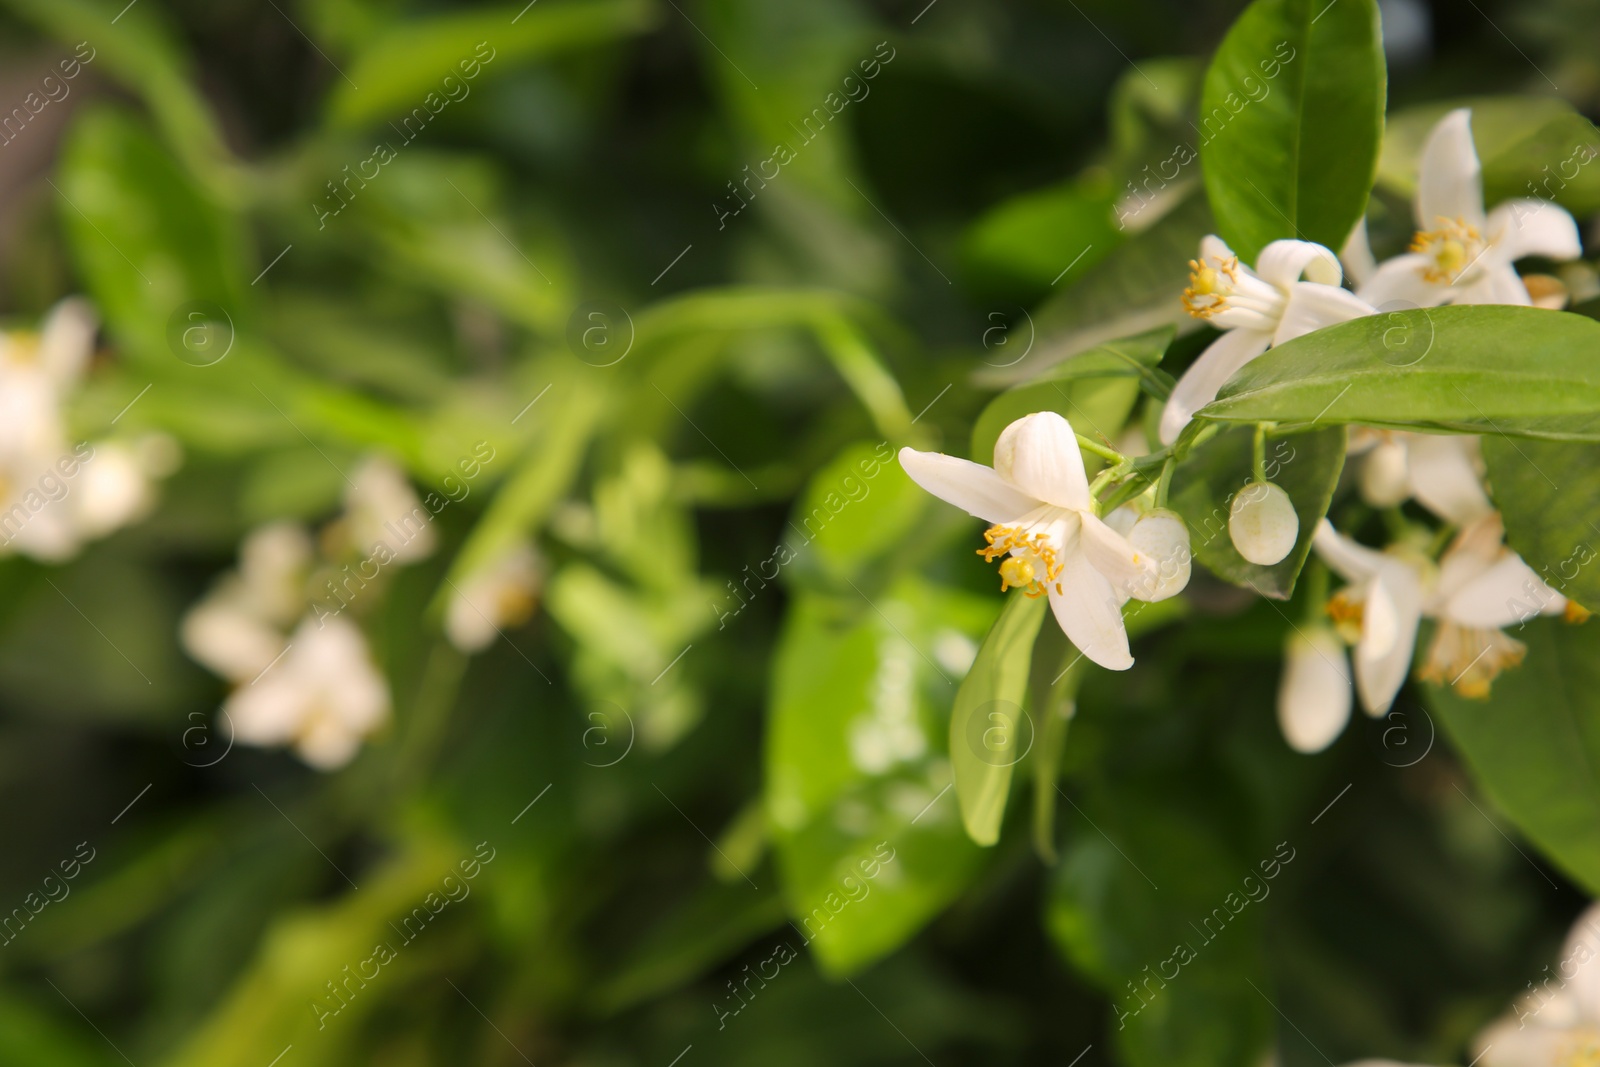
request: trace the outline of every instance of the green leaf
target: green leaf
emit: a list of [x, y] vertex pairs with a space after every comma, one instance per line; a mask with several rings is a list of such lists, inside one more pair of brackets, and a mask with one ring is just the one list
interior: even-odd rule
[[1167, 391], [1170, 379], [1155, 369], [1175, 334], [1170, 325], [1098, 346], [1054, 366], [1039, 378], [1014, 387], [991, 400], [974, 424], [970, 455], [975, 461], [987, 463], [1000, 433], [1014, 420], [1038, 411], [1055, 411], [1067, 419], [1078, 433], [1114, 442], [1137, 398], [1141, 380], [1157, 391]]
[[915, 574], [870, 597], [854, 591], [838, 599], [803, 592], [792, 604], [780, 638], [773, 675], [765, 764], [765, 802], [774, 851], [790, 915], [827, 973], [851, 974], [900, 946], [969, 885], [984, 863], [984, 853], [963, 833], [954, 799], [944, 795], [950, 785], [947, 755], [940, 749], [947, 732], [945, 715], [959, 676], [995, 615], [996, 599], [935, 586]]
[[1600, 543], [1595, 504], [1600, 498], [1600, 445], [1513, 439], [1491, 436], [1482, 440], [1492, 496], [1504, 519], [1508, 544], [1555, 590], [1584, 606], [1600, 607], [1600, 567], [1590, 566], [1596, 559], [1595, 543]]
[[978, 844], [987, 846], [997, 843], [1014, 766], [1037, 738], [1023, 708], [1035, 639], [1048, 607], [1045, 597], [1033, 597], [1013, 593], [978, 651], [978, 655], [956, 695], [950, 721], [949, 746], [956, 793], [967, 834]]
[[1397, 428], [1508, 434], [1541, 438], [1600, 441], [1600, 322], [1575, 314], [1511, 306], [1455, 306], [1377, 314], [1323, 329], [1278, 346], [1246, 365], [1196, 417], [1225, 421], [1273, 421], [1298, 424], [1363, 423]]
[[1082, 278], [1122, 242], [1124, 235], [1114, 220], [1115, 190], [1103, 179], [1097, 183], [1076, 179], [1009, 199], [983, 214], [963, 236], [961, 253], [963, 267], [974, 283], [985, 291], [1000, 295], [1015, 292], [1033, 294], [1045, 291], [1070, 267], [1073, 279]]
[[202, 299], [222, 306], [239, 324], [246, 291], [243, 236], [237, 225], [191, 179], [140, 120], [121, 110], [95, 108], [82, 113], [70, 132], [59, 176], [60, 210], [78, 264], [96, 304], [114, 334], [141, 357], [176, 363], [167, 346], [168, 319], [186, 303]]
[[1469, 700], [1444, 687], [1425, 687], [1427, 698], [1483, 791], [1523, 834], [1591, 893], [1600, 893], [1600, 625], [1573, 626], [1541, 618], [1513, 632], [1528, 648], [1524, 662], [1497, 677], [1488, 701]]
[[[1203, 197], [1191, 194], [1152, 225], [1130, 238], [1080, 279], [1063, 282], [1068, 287], [1039, 309], [1028, 322], [1032, 332], [1024, 339], [1017, 324], [1008, 329], [1005, 346], [990, 345], [986, 358], [987, 367], [975, 376], [980, 383], [1013, 384], [1035, 378], [1047, 369], [1104, 342], [1169, 325], [1191, 330], [1196, 324], [1183, 310], [1180, 297], [1187, 282], [1187, 262], [1195, 256], [1201, 238], [1212, 230], [1212, 219]], [[1012, 346], [1018, 344], [1026, 355], [1018, 356]]]
[[1490, 207], [1505, 199], [1524, 197], [1552, 200], [1580, 217], [1600, 209], [1600, 167], [1592, 165], [1600, 151], [1600, 131], [1566, 101], [1555, 97], [1512, 96], [1472, 98], [1409, 107], [1390, 116], [1378, 165], [1378, 182], [1407, 198], [1416, 192], [1419, 156], [1430, 130], [1448, 112], [1460, 107], [1470, 108], [1473, 139], [1482, 163], [1485, 204]]
[[1384, 119], [1386, 76], [1376, 0], [1257, 0], [1240, 16], [1220, 46], [1206, 75], [1201, 100], [1200, 153], [1207, 191], [1222, 235], [1241, 258], [1252, 263], [1265, 243], [1281, 237], [1308, 240], [1338, 249], [1364, 211], [1378, 159]]
[[[428, 97], [443, 101], [438, 111], [449, 105], [446, 94], [464, 100], [471, 94], [475, 77], [497, 77], [514, 69], [519, 63], [605, 42], [645, 30], [656, 20], [656, 9], [646, 0], [548, 0], [534, 5], [517, 4], [401, 22], [380, 35], [349, 64], [330, 106], [330, 121], [339, 126], [356, 126], [424, 106]], [[453, 85], [443, 84], [448, 75], [455, 79]]]
[[1274, 599], [1288, 599], [1309, 552], [1315, 528], [1326, 513], [1343, 466], [1347, 438], [1342, 427], [1267, 439], [1265, 470], [1269, 479], [1287, 492], [1299, 517], [1299, 536], [1294, 548], [1284, 560], [1270, 567], [1250, 563], [1238, 554], [1227, 531], [1232, 495], [1253, 481], [1253, 428], [1232, 428], [1195, 448], [1173, 474], [1168, 506], [1177, 511], [1188, 525], [1194, 557], [1220, 577]]
[[1222, 832], [1231, 822], [1217, 807], [1215, 784], [1169, 776], [1091, 788], [1062, 819], [1072, 829], [1046, 907], [1046, 927], [1062, 953], [1113, 999], [1110, 1029], [1121, 1053], [1119, 1061], [1134, 1067], [1201, 1067], [1258, 1062], [1271, 1034], [1271, 1008], [1249, 984], [1265, 985], [1262, 945], [1263, 903], [1272, 887], [1251, 864], [1272, 861], [1269, 853], [1241, 854], [1242, 845]]
[[910, 480], [900, 466], [894, 449], [886, 442], [862, 442], [847, 447], [834, 460], [818, 470], [796, 502], [781, 542], [796, 557], [793, 568], [786, 572], [790, 581], [819, 590], [848, 591], [848, 582], [862, 579], [864, 572], [893, 561], [888, 558], [901, 550], [924, 520], [932, 497]]

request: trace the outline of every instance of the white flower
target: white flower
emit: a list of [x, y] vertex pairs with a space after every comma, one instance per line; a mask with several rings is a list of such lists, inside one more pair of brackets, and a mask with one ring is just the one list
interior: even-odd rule
[[1199, 409], [1214, 400], [1222, 385], [1246, 364], [1274, 346], [1332, 324], [1372, 314], [1375, 309], [1340, 287], [1342, 273], [1337, 256], [1319, 244], [1295, 240], [1271, 241], [1260, 253], [1255, 272], [1243, 265], [1220, 238], [1209, 235], [1202, 240], [1200, 258], [1191, 262], [1191, 285], [1182, 296], [1186, 310], [1224, 331], [1179, 379], [1162, 414], [1159, 430], [1162, 444], [1171, 444]]
[[237, 689], [224, 706], [238, 740], [255, 746], [291, 745], [309, 765], [327, 771], [350, 762], [364, 739], [386, 723], [391, 712], [387, 682], [372, 663], [365, 638], [354, 623], [335, 617], [320, 621], [308, 617], [293, 634], [281, 661], [252, 683]]
[[394, 561], [404, 563], [424, 559], [433, 552], [435, 545], [432, 515], [421, 503], [400, 469], [382, 456], [369, 457], [357, 470], [345, 495], [345, 529], [353, 548], [362, 555], [370, 554], [379, 541], [386, 545]]
[[1002, 590], [1018, 586], [1034, 596], [1048, 595], [1055, 617], [1069, 639], [1091, 660], [1108, 669], [1123, 670], [1132, 664], [1120, 606], [1152, 581], [1153, 563], [1095, 514], [1076, 435], [1067, 420], [1054, 412], [1039, 412], [1010, 424], [996, 442], [993, 469], [960, 458], [903, 448], [898, 456], [909, 477], [931, 493], [993, 524], [984, 534], [988, 547], [978, 551], [988, 561], [1007, 556], [1000, 566]]
[[1365, 455], [1357, 480], [1363, 499], [1376, 508], [1394, 507], [1413, 497], [1441, 518], [1463, 526], [1493, 510], [1481, 481], [1482, 464], [1477, 436], [1426, 434], [1356, 427], [1351, 430], [1349, 452], [1353, 455]]
[[188, 654], [225, 678], [240, 684], [253, 680], [281, 654], [286, 644], [283, 632], [307, 609], [306, 585], [314, 550], [306, 530], [292, 523], [275, 523], [254, 530], [241, 546], [238, 572], [225, 576], [208, 596], [190, 609], [182, 623], [181, 636]]
[[1545, 1067], [1549, 1065], [1584, 1065], [1600, 1061], [1600, 962], [1600, 905], [1592, 905], [1575, 921], [1555, 967], [1546, 967], [1537, 982], [1529, 982], [1532, 991], [1520, 998], [1506, 1015], [1486, 1029], [1476, 1040], [1474, 1062], [1486, 1067]]
[[1249, 562], [1263, 566], [1275, 565], [1287, 557], [1296, 544], [1299, 534], [1298, 515], [1290, 498], [1282, 488], [1271, 482], [1253, 482], [1236, 492], [1230, 505], [1229, 529], [1230, 539], [1236, 550]]
[[454, 590], [446, 610], [445, 631], [450, 641], [462, 652], [475, 653], [485, 649], [503, 628], [525, 622], [533, 613], [542, 577], [542, 563], [531, 545], [517, 544], [468, 577]]
[[1277, 710], [1280, 727], [1288, 744], [1301, 753], [1314, 753], [1326, 748], [1343, 730], [1349, 719], [1352, 702], [1350, 670], [1344, 649], [1336, 634], [1328, 626], [1314, 626], [1291, 633], [1285, 649], [1285, 664], [1278, 691]]
[[[1428, 307], [1443, 304], [1532, 304], [1528, 289], [1513, 267], [1515, 261], [1530, 254], [1557, 260], [1578, 259], [1582, 250], [1573, 216], [1555, 204], [1537, 199], [1511, 199], [1485, 213], [1481, 167], [1472, 139], [1469, 109], [1458, 109], [1447, 114], [1430, 133], [1420, 158], [1416, 204], [1417, 233], [1408, 252], [1379, 265], [1360, 283], [1356, 294], [1371, 305]], [[1367, 275], [1371, 254], [1367, 249], [1363, 223], [1344, 250], [1354, 276]]]
[[1425, 614], [1437, 620], [1437, 629], [1419, 677], [1440, 684], [1449, 684], [1468, 697], [1486, 697], [1491, 680], [1503, 669], [1520, 663], [1525, 646], [1501, 631], [1541, 614], [1559, 614], [1568, 609], [1566, 600], [1542, 582], [1520, 557], [1503, 545], [1503, 527], [1498, 513], [1490, 512], [1462, 531], [1437, 565], [1407, 545], [1396, 545], [1381, 553], [1339, 535], [1325, 518], [1312, 543], [1322, 558], [1349, 583], [1329, 603], [1328, 610], [1345, 639], [1355, 645], [1355, 672], [1358, 692], [1369, 715], [1387, 712], [1411, 665], [1419, 624]]

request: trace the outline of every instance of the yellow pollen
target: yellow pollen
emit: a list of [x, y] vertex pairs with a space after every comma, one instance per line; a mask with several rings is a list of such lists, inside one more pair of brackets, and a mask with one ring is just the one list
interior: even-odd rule
[[1452, 686], [1461, 696], [1471, 699], [1487, 699], [1494, 679], [1504, 670], [1519, 665], [1525, 656], [1527, 646], [1496, 629], [1469, 627], [1441, 620], [1418, 677], [1435, 684]]
[[1359, 641], [1361, 627], [1364, 615], [1364, 606], [1362, 602], [1349, 596], [1346, 591], [1340, 591], [1331, 598], [1326, 607], [1326, 611], [1340, 637], [1348, 644], [1354, 645]]
[[1200, 319], [1206, 319], [1225, 309], [1227, 305], [1227, 298], [1238, 279], [1238, 261], [1236, 256], [1225, 260], [1213, 256], [1214, 268], [1199, 260], [1190, 260], [1190, 286], [1183, 291], [1182, 304], [1189, 314]]
[[1053, 585], [1059, 594], [1062, 590], [1058, 580], [1062, 570], [1053, 547], [1044, 533], [1029, 533], [1025, 528], [995, 525], [984, 532], [986, 547], [975, 551], [989, 563], [1010, 553], [999, 567], [1003, 591], [1013, 588], [1023, 588], [1029, 597], [1045, 595], [1047, 585]]
[[1482, 252], [1484, 243], [1478, 230], [1461, 218], [1451, 219], [1441, 217], [1436, 221], [1440, 224], [1435, 230], [1418, 232], [1411, 243], [1410, 251], [1431, 257], [1432, 265], [1423, 269], [1423, 278], [1437, 284], [1454, 284], [1462, 273]]
[[1592, 612], [1576, 602], [1568, 599], [1565, 604], [1563, 611], [1563, 620], [1570, 624], [1579, 624], [1585, 622], [1592, 616]]

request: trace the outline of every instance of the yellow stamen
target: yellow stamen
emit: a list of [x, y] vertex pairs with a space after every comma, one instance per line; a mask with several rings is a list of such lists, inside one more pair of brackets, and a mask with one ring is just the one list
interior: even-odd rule
[[1190, 286], [1183, 291], [1182, 305], [1192, 316], [1201, 319], [1209, 318], [1228, 307], [1226, 296], [1231, 294], [1238, 277], [1238, 261], [1236, 256], [1224, 260], [1219, 257], [1212, 257], [1215, 267], [1209, 266], [1199, 260], [1190, 260]]
[[1021, 527], [995, 525], [986, 530], [984, 536], [987, 547], [975, 551], [988, 562], [1009, 554], [999, 567], [1003, 591], [1013, 588], [1023, 588], [1030, 597], [1044, 595], [1047, 585], [1053, 585], [1059, 594], [1062, 590], [1058, 579], [1063, 569], [1047, 536]]
[[1350, 596], [1347, 591], [1341, 590], [1330, 599], [1326, 606], [1326, 612], [1332, 620], [1336, 631], [1347, 644], [1355, 645], [1359, 640], [1364, 613], [1363, 602]]
[[1462, 218], [1450, 219], [1439, 217], [1436, 230], [1417, 232], [1410, 246], [1410, 251], [1428, 256], [1432, 259], [1432, 265], [1423, 269], [1423, 276], [1427, 281], [1437, 284], [1454, 284], [1460, 276], [1482, 253], [1484, 245], [1480, 232]]
[[1579, 624], [1585, 622], [1592, 616], [1592, 612], [1569, 598], [1565, 604], [1563, 611], [1563, 620], [1570, 624]]
[[1442, 685], [1449, 684], [1461, 695], [1470, 699], [1488, 699], [1493, 679], [1505, 669], [1519, 665], [1525, 656], [1527, 646], [1496, 629], [1469, 627], [1441, 620], [1423, 667], [1418, 673], [1419, 679]]

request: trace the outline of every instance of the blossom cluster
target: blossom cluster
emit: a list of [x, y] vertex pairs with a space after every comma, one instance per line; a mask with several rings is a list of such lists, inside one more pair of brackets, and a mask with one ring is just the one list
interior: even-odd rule
[[[1132, 665], [1121, 609], [1129, 599], [1160, 600], [1182, 591], [1189, 578], [1190, 540], [1182, 519], [1164, 506], [1171, 466], [1199, 430], [1192, 419], [1241, 368], [1273, 347], [1331, 325], [1399, 308], [1485, 303], [1561, 308], [1567, 292], [1554, 276], [1520, 276], [1513, 263], [1530, 255], [1560, 262], [1582, 254], [1575, 222], [1567, 212], [1545, 200], [1510, 200], [1486, 212], [1468, 109], [1448, 113], [1432, 130], [1421, 152], [1416, 234], [1407, 251], [1380, 264], [1372, 256], [1363, 219], [1339, 253], [1304, 240], [1273, 240], [1248, 266], [1216, 235], [1204, 237], [1181, 303], [1187, 313], [1221, 331], [1174, 385], [1161, 411], [1156, 435], [1168, 463], [1160, 480], [1129, 501], [1117, 483], [1132, 484], [1131, 457], [1077, 435], [1065, 417], [1048, 411], [1029, 415], [1007, 427], [996, 444], [992, 468], [955, 457], [903, 448], [900, 461], [910, 477], [933, 494], [991, 523], [979, 554], [999, 566], [1002, 587], [1047, 596], [1064, 633], [1089, 660], [1116, 671]], [[1312, 621], [1292, 627], [1279, 697], [1279, 719], [1288, 744], [1303, 753], [1322, 750], [1344, 729], [1356, 694], [1369, 715], [1386, 714], [1410, 670], [1422, 620], [1436, 623], [1418, 677], [1482, 698], [1499, 672], [1520, 662], [1526, 648], [1504, 631], [1543, 614], [1581, 621], [1589, 613], [1554, 590], [1505, 543], [1504, 525], [1486, 490], [1477, 439], [1353, 427], [1347, 439], [1363, 500], [1391, 517], [1392, 540], [1381, 548], [1362, 545], [1323, 518], [1309, 540], [1321, 563], [1345, 581]], [[1257, 428], [1256, 478], [1231, 496], [1228, 529], [1238, 556], [1261, 567], [1278, 565], [1301, 543], [1300, 519], [1288, 492], [1269, 479], [1263, 459], [1264, 428]], [[1084, 472], [1084, 448], [1111, 464], [1091, 488]], [[1422, 525], [1399, 508], [1414, 499], [1439, 525]]]

